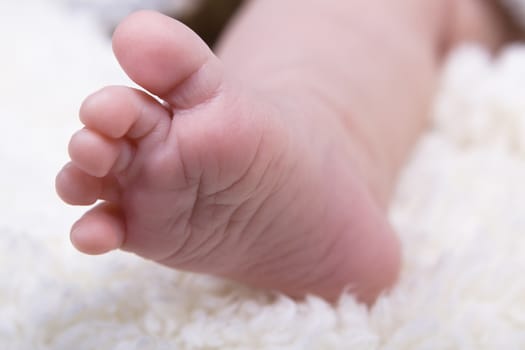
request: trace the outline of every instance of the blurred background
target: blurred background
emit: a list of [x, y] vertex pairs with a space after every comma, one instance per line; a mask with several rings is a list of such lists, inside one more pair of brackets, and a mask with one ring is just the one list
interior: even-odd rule
[[125, 16], [134, 11], [145, 8], [157, 10], [180, 20], [188, 25], [195, 31], [212, 47], [225, 24], [242, 2], [244, 0], [65, 0], [67, 5], [74, 10], [88, 12], [94, 15], [99, 21], [110, 32]]

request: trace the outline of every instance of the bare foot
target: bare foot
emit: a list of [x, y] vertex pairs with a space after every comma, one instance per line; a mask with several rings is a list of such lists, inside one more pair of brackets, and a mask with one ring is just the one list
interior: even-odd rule
[[[153, 12], [138, 12], [119, 25], [114, 37], [114, 49], [119, 62], [130, 77], [150, 93], [167, 102], [163, 105], [146, 93], [128, 87], [107, 87], [87, 98], [79, 114], [86, 127], [72, 137], [69, 148], [72, 161], [57, 176], [57, 191], [66, 202], [77, 205], [89, 205], [100, 199], [105, 201], [86, 213], [72, 228], [71, 240], [78, 249], [89, 254], [98, 254], [121, 248], [170, 267], [227, 277], [253, 286], [278, 290], [296, 297], [311, 293], [334, 299], [347, 287], [366, 302], [395, 281], [399, 265], [399, 249], [397, 240], [387, 222], [384, 207], [361, 174], [377, 176], [366, 155], [366, 141], [352, 134], [334, 110], [318, 102], [288, 97], [242, 85], [224, 73], [221, 62], [193, 32], [178, 22]], [[327, 116], [318, 118], [320, 112]]]

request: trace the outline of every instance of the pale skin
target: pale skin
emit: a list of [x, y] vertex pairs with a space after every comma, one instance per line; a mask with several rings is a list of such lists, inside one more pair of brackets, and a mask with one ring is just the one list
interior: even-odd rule
[[[511, 35], [493, 6], [481, 0], [326, 0], [253, 0], [245, 7], [224, 36], [214, 54], [189, 28], [167, 17], [146, 10], [129, 16], [117, 29], [112, 40], [115, 54], [125, 72], [147, 92], [119, 86], [106, 87], [85, 99], [79, 117], [86, 127], [73, 135], [68, 149], [72, 160], [57, 174], [56, 189], [63, 200], [73, 205], [87, 205], [103, 200], [72, 225], [71, 240], [79, 250], [89, 254], [100, 254], [121, 248], [170, 267], [225, 277], [260, 288], [282, 292], [297, 298], [311, 293], [334, 301], [344, 290], [353, 293], [361, 300], [369, 303], [396, 281], [400, 267], [400, 244], [385, 215], [397, 175], [426, 124], [432, 95], [445, 54], [461, 41], [473, 40], [495, 49]], [[161, 97], [162, 104], [149, 95]]]

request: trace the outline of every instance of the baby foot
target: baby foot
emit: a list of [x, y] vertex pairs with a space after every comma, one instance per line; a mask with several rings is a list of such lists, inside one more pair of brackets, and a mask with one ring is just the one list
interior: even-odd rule
[[91, 254], [98, 254], [121, 248], [170, 267], [226, 277], [258, 287], [278, 290], [295, 297], [311, 293], [334, 299], [346, 288], [367, 302], [395, 280], [399, 264], [399, 249], [384, 212], [357, 169], [358, 159], [366, 154], [338, 118], [316, 117], [320, 111], [307, 106], [305, 101], [288, 100], [283, 96], [244, 86], [224, 74], [220, 61], [194, 33], [182, 24], [159, 14], [144, 11], [134, 14], [121, 24], [114, 34], [114, 51], [122, 67], [132, 79], [150, 93], [161, 98], [164, 104], [144, 92], [125, 87], [107, 87], [87, 98], [81, 107], [80, 118], [86, 126], [72, 137], [69, 148], [72, 161], [64, 167], [57, 177], [57, 191], [64, 201], [77, 205], [86, 205], [103, 200], [75, 223], [71, 233], [72, 242], [79, 250]]

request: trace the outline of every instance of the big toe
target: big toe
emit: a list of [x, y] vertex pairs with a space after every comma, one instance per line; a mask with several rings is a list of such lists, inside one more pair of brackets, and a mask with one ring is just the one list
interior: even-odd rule
[[113, 35], [113, 49], [118, 60], [124, 70], [132, 80], [153, 94], [162, 98], [175, 108], [190, 108], [212, 97], [219, 88], [222, 81], [222, 71], [220, 62], [207, 45], [190, 29], [183, 24], [171, 18], [152, 11], [140, 11], [131, 15], [120, 24]]

